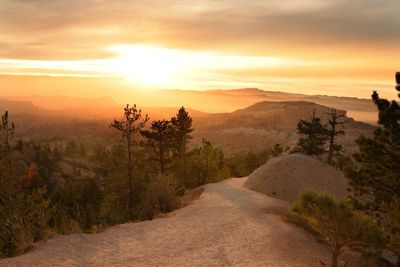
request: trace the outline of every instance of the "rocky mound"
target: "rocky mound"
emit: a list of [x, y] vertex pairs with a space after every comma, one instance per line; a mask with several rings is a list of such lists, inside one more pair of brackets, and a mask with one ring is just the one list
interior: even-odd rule
[[349, 194], [347, 190], [348, 186], [347, 180], [341, 172], [335, 168], [306, 155], [297, 153], [282, 156], [272, 159], [252, 173], [247, 181], [244, 185], [248, 188], [265, 194], [269, 196], [292, 202], [297, 200], [303, 191], [308, 189], [317, 192], [327, 192], [332, 194], [339, 198], [344, 198]]

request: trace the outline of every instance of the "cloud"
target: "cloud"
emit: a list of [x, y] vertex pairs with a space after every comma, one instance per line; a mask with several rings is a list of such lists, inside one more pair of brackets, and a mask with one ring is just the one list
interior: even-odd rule
[[106, 1], [102, 0], [77, 0], [61, 1], [39, 0], [3, 0], [0, 10], [0, 57], [16, 58], [80, 59], [112, 56], [105, 49], [113, 44], [124, 43], [157, 43], [184, 49], [224, 49], [253, 51], [264, 54], [302, 52], [315, 48], [338, 49], [353, 49], [355, 45], [361, 48], [395, 48], [400, 44], [400, 16], [396, 13], [400, 8], [400, 2], [396, 0], [385, 0], [385, 4], [377, 0], [256, 0], [252, 1], [234, 0], [205, 1], [173, 0], [169, 1], [157, 0]]

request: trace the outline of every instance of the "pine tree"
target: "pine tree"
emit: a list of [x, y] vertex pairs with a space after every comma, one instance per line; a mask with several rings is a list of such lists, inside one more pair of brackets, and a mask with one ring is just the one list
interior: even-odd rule
[[144, 127], [149, 118], [147, 114], [143, 117], [140, 109], [138, 109], [135, 104], [133, 107], [129, 107], [128, 103], [124, 109], [123, 119], [119, 120], [114, 120], [114, 122], [109, 126], [118, 130], [122, 134], [122, 138], [125, 140], [125, 144], [127, 149], [128, 161], [128, 208], [129, 214], [131, 219], [133, 219], [133, 198], [132, 194], [133, 174], [133, 162], [132, 157], [134, 142], [134, 138], [137, 133]]
[[220, 174], [224, 168], [224, 155], [221, 149], [217, 148], [210, 142], [204, 139], [203, 138], [201, 145], [190, 152], [190, 161], [188, 161], [191, 175], [197, 181], [186, 181], [188, 187], [199, 186], [210, 182], [214, 182], [218, 181]]
[[311, 121], [300, 120], [297, 126], [298, 133], [304, 137], [299, 138], [297, 148], [300, 152], [304, 152], [308, 155], [320, 155], [326, 152], [324, 148], [324, 145], [327, 140], [327, 128], [321, 123], [321, 119], [316, 116], [316, 111], [314, 108], [312, 115]]
[[187, 178], [187, 168], [186, 164], [187, 158], [187, 147], [188, 141], [193, 138], [190, 134], [194, 130], [192, 127], [192, 119], [187, 112], [184, 107], [181, 107], [175, 117], [172, 118], [171, 121], [174, 128], [175, 145], [176, 151], [178, 156], [181, 161], [183, 169], [183, 185]]
[[159, 165], [161, 174], [164, 174], [169, 155], [170, 153], [173, 134], [172, 129], [171, 122], [166, 120], [158, 120], [152, 122], [150, 130], [142, 131], [142, 135], [146, 138], [148, 143], [151, 147], [156, 155]]
[[337, 137], [345, 134], [344, 130], [338, 129], [339, 126], [342, 125], [347, 122], [346, 117], [344, 114], [338, 114], [337, 110], [336, 109], [332, 109], [330, 113], [327, 113], [328, 117], [328, 124], [327, 135], [329, 138], [328, 158], [327, 160], [328, 164], [332, 164], [334, 152], [339, 151], [343, 148], [342, 147], [341, 145], [335, 143]]
[[11, 146], [10, 141], [14, 134], [15, 128], [14, 122], [13, 121], [10, 125], [8, 118], [8, 112], [7, 110], [1, 118], [0, 137], [0, 160], [6, 160], [7, 156], [11, 149]]
[[[396, 266], [400, 266], [400, 170], [400, 106], [398, 102], [394, 101], [389, 101], [380, 97], [375, 90], [372, 95], [373, 101], [379, 112], [378, 128], [374, 130], [372, 138], [361, 136], [357, 141], [359, 152], [353, 156], [356, 162], [353, 167], [348, 168], [346, 172], [353, 190], [357, 199], [364, 209], [369, 210], [380, 217], [381, 223], [385, 226], [390, 237], [389, 248], [398, 256], [398, 261]], [[397, 83], [396, 90], [400, 92], [400, 73], [396, 73], [396, 80]]]

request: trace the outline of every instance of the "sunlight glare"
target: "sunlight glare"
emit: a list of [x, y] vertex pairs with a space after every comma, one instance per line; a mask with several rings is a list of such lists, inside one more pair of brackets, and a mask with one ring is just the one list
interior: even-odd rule
[[314, 64], [309, 62], [284, 58], [260, 56], [246, 56], [221, 54], [209, 51], [191, 51], [166, 48], [148, 45], [115, 45], [108, 48], [108, 50], [116, 54], [116, 58], [112, 62], [111, 67], [112, 71], [118, 73], [131, 82], [147, 86], [162, 87], [166, 88], [177, 87], [181, 87], [194, 82], [204, 82], [216, 75], [217, 71], [248, 69], [256, 69]]
[[182, 74], [189, 65], [188, 58], [181, 54], [182, 52], [171, 49], [166, 49], [157, 47], [137, 45], [133, 46], [125, 45], [118, 45], [110, 47], [110, 51], [115, 52], [118, 56], [113, 62], [114, 71], [121, 73], [127, 80], [145, 85], [162, 87], [173, 85], [173, 80], [178, 78], [177, 75]]

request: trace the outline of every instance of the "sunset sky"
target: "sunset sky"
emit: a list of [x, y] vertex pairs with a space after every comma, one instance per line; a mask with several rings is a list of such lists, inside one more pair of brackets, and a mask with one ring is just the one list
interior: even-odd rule
[[[202, 1], [184, 0], [64, 0], [0, 0], [0, 94], [31, 94], [102, 95], [106, 94], [99, 85], [106, 79], [108, 86], [116, 88], [122, 84], [127, 88], [139, 89], [165, 88], [198, 90], [255, 87], [264, 89], [311, 94], [323, 94], [369, 98], [372, 89], [377, 90], [384, 96], [394, 98], [394, 73], [400, 70], [400, 0], [206, 0]], [[79, 82], [83, 79], [96, 80], [89, 86]]]

